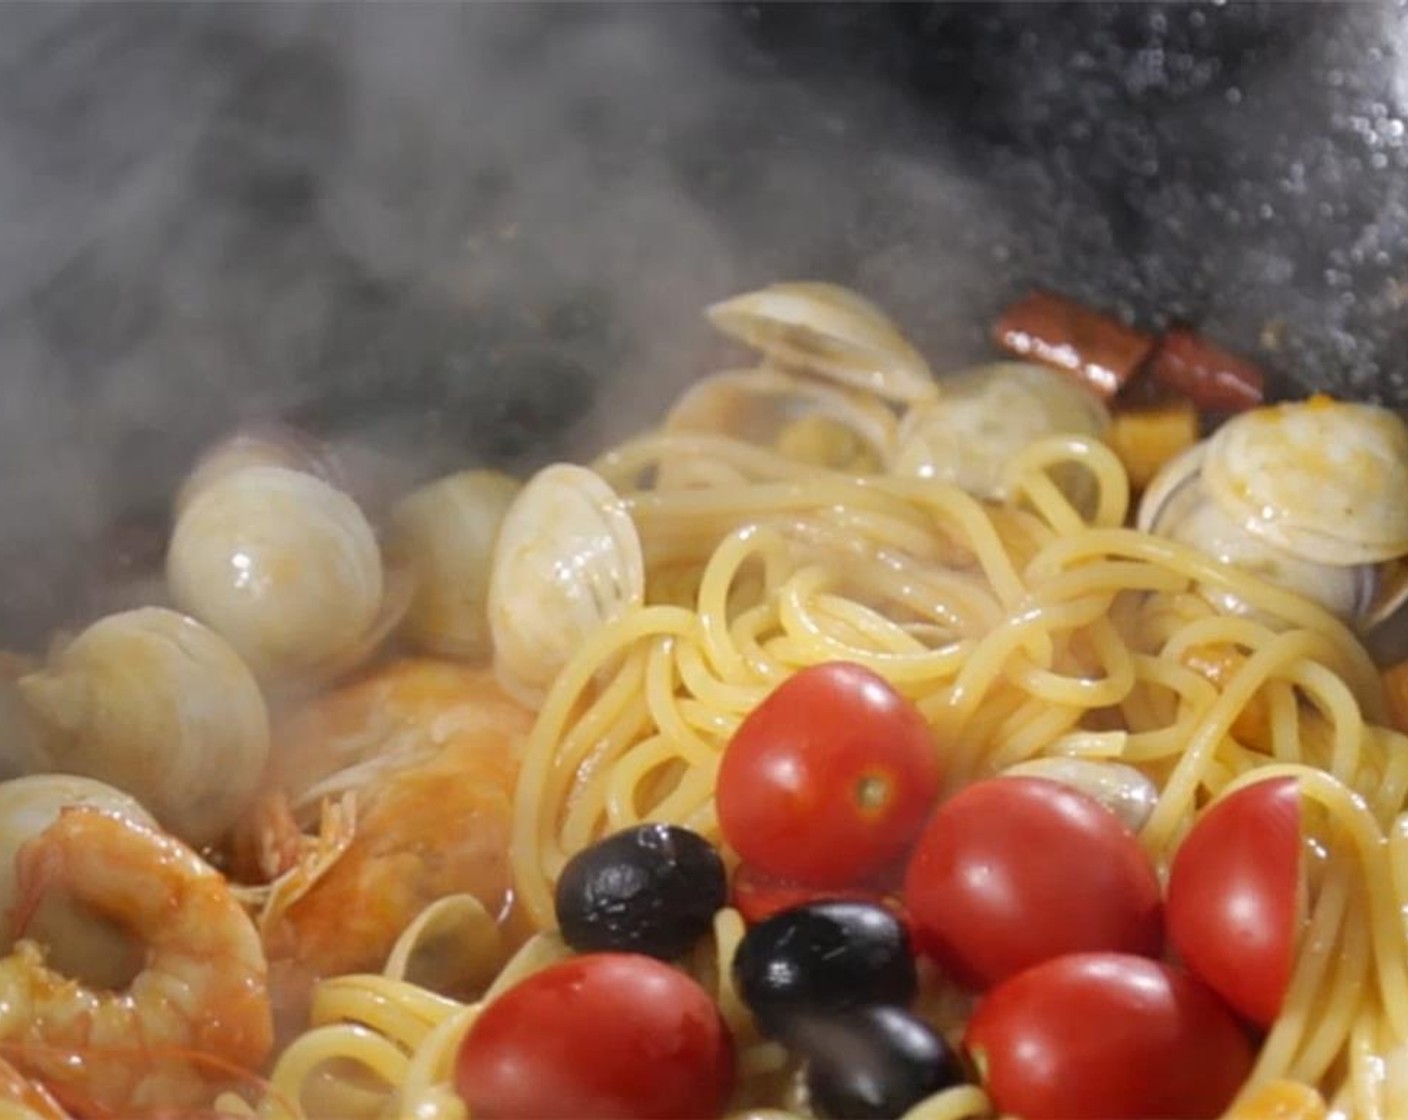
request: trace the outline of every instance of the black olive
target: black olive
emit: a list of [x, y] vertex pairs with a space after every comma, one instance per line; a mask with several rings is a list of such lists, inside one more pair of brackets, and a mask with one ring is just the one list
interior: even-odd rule
[[579, 952], [616, 950], [641, 953], [667, 960], [679, 956], [709, 929], [714, 914], [727, 900], [726, 872], [717, 850], [693, 831], [673, 825], [652, 823], [617, 832], [574, 856], [565, 866], [555, 889], [556, 918], [565, 942]]
[[892, 912], [879, 905], [853, 901], [829, 901], [804, 905], [783, 911], [749, 928], [736, 950], [732, 965], [736, 987], [766, 1033], [786, 1039], [790, 1020], [800, 1013], [839, 1010], [872, 1004], [908, 1004], [916, 994], [917, 982], [915, 963], [904, 927]]
[[811, 1109], [817, 1116], [837, 1120], [893, 1120], [933, 1093], [967, 1081], [964, 1066], [952, 1048], [928, 1024], [903, 1008], [889, 1006], [871, 1006], [840, 1013], [802, 1017], [796, 1025], [793, 1046], [807, 1060], [806, 1083]]

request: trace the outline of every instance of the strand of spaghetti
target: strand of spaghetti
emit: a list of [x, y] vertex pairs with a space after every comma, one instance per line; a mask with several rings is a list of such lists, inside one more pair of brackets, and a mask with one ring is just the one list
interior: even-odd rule
[[1055, 539], [1030, 566], [1028, 578], [1042, 578], [1092, 555], [1123, 556], [1170, 568], [1196, 581], [1230, 593], [1253, 608], [1283, 619], [1288, 626], [1315, 632], [1334, 653], [1326, 659], [1347, 679], [1370, 719], [1383, 722], [1382, 694], [1377, 671], [1367, 651], [1345, 624], [1313, 602], [1223, 563], [1190, 546], [1130, 529], [1092, 529], [1076, 536]]
[[966, 720], [1000, 677], [1009, 676], [1014, 654], [1025, 645], [1031, 633], [1064, 629], [1089, 623], [1102, 614], [1101, 603], [1086, 601], [1028, 608], [1006, 620], [1003, 625], [976, 643], [950, 689], [948, 699], [959, 721]]
[[1301, 658], [1287, 666], [1284, 676], [1300, 688], [1308, 700], [1324, 714], [1332, 731], [1332, 747], [1328, 770], [1341, 781], [1352, 786], [1361, 763], [1361, 749], [1364, 739], [1364, 723], [1359, 707], [1343, 680], [1316, 662]]
[[1316, 997], [1337, 951], [1337, 941], [1348, 908], [1351, 884], [1348, 874], [1326, 875], [1300, 940], [1300, 947], [1280, 1013], [1263, 1041], [1256, 1063], [1246, 1085], [1247, 1089], [1288, 1074], [1314, 1014], [1318, 1014]]
[[591, 467], [618, 490], [636, 488], [636, 479], [664, 462], [685, 459], [722, 462], [741, 470], [753, 479], [804, 479], [819, 473], [848, 475], [803, 462], [763, 446], [723, 435], [679, 431], [665, 432], [656, 430], [618, 444], [595, 459]]
[[1361, 889], [1351, 865], [1340, 870], [1349, 885], [1349, 901], [1339, 933], [1337, 950], [1331, 957], [1325, 992], [1316, 1002], [1314, 1020], [1307, 1023], [1308, 1035], [1303, 1039], [1291, 1069], [1296, 1078], [1314, 1084], [1322, 1083], [1336, 1058], [1345, 1050], [1357, 1016], [1372, 997], [1369, 987], [1373, 963], [1368, 942], [1369, 936], [1365, 928]]
[[702, 639], [702, 648], [713, 672], [728, 680], [746, 679], [749, 673], [743, 658], [729, 637], [729, 604], [730, 592], [741, 568], [750, 560], [761, 559], [768, 570], [774, 570], [786, 548], [782, 535], [772, 530], [751, 526], [731, 533], [723, 539], [708, 560], [700, 584], [697, 615]]
[[[318, 1069], [334, 1062], [339, 1070], [355, 1070], [370, 1075], [391, 1090], [400, 1084], [406, 1072], [408, 1057], [404, 1049], [370, 1029], [356, 1024], [334, 1024], [314, 1027], [299, 1035], [280, 1053], [269, 1079], [275, 1091], [268, 1099], [274, 1102], [274, 1116], [282, 1118], [278, 1101], [284, 1097], [302, 1110], [305, 1087], [309, 1085]], [[350, 1077], [342, 1076], [338, 1079], [350, 1084]]]
[[1150, 564], [1118, 560], [1096, 560], [1052, 574], [1032, 574], [1032, 569], [1041, 558], [1040, 553], [1027, 570], [1031, 602], [1041, 604], [1096, 595], [1112, 599], [1118, 592], [1145, 593], [1159, 592], [1174, 593], [1182, 589], [1187, 581], [1182, 575]]
[[684, 717], [677, 698], [678, 679], [676, 649], [680, 639], [665, 635], [651, 644], [647, 657], [644, 691], [647, 707], [655, 727], [670, 743], [675, 754], [691, 765], [706, 765], [717, 756], [718, 744], [702, 738]]
[[922, 514], [914, 505], [893, 494], [888, 481], [815, 470], [800, 480], [755, 483], [726, 489], [691, 488], [686, 490], [634, 491], [622, 496], [623, 505], [635, 521], [643, 538], [684, 524], [692, 532], [702, 531], [708, 526], [721, 526], [724, 533], [757, 517], [810, 511], [838, 506], [870, 508], [877, 516], [888, 516], [921, 529], [926, 525]]
[[1169, 775], [1156, 805], [1140, 835], [1151, 851], [1165, 850], [1174, 833], [1177, 823], [1191, 812], [1195, 794], [1207, 764], [1220, 741], [1228, 734], [1232, 723], [1251, 697], [1278, 668], [1302, 656], [1315, 646], [1315, 636], [1305, 631], [1291, 631], [1277, 635], [1253, 653], [1233, 675], [1217, 698], [1202, 714], [1183, 753]]
[[445, 1120], [466, 1114], [462, 1099], [447, 1086], [460, 1044], [486, 1005], [482, 1002], [459, 1006], [443, 1017], [427, 1035], [411, 1056], [401, 1088], [402, 1115], [421, 1120]]
[[408, 1050], [414, 1050], [433, 1027], [458, 1004], [419, 986], [381, 976], [356, 974], [330, 978], [319, 983], [314, 993], [311, 1022], [320, 1025], [342, 1022], [360, 1023]]
[[[631, 612], [589, 639], [558, 675], [548, 693], [526, 742], [516, 787], [510, 854], [519, 896], [532, 920], [541, 926], [551, 921], [551, 899], [542, 875], [545, 857], [559, 866], [567, 855], [554, 849], [553, 830], [555, 814], [543, 812], [544, 801], [553, 786], [561, 783], [562, 761], [558, 751], [565, 728], [573, 720], [581, 698], [598, 671], [619, 650], [626, 649], [650, 633], [690, 634], [696, 624], [692, 612], [670, 607], [647, 607]], [[572, 728], [587, 741], [595, 728], [591, 708]], [[615, 684], [629, 693], [629, 684], [618, 675]]]
[[775, 672], [762, 679], [758, 673], [748, 671], [746, 662], [742, 672], [734, 679], [724, 680], [715, 675], [698, 643], [689, 641], [680, 641], [677, 646], [675, 660], [681, 683], [686, 692], [700, 702], [722, 713], [732, 713], [740, 719], [762, 699], [774, 679], [780, 680], [787, 672], [787, 666], [774, 660], [766, 651], [766, 646], [760, 646], [761, 656], [776, 666]]
[[943, 1090], [924, 1099], [902, 1114], [902, 1120], [982, 1120], [992, 1114], [992, 1104], [982, 1089], [971, 1085], [964, 1085]]
[[[613, 765], [644, 735], [649, 734], [650, 720], [643, 687], [639, 687], [644, 678], [643, 670], [639, 675], [633, 674], [633, 681], [639, 686], [628, 705], [623, 718], [611, 725], [572, 774], [566, 797], [550, 802], [554, 815], [561, 817], [558, 848], [547, 853], [546, 872], [550, 878], [556, 879], [569, 855], [590, 845], [600, 834], [600, 827], [606, 816], [607, 787], [605, 777]], [[646, 659], [643, 651], [639, 657], [642, 667]]]
[[718, 759], [687, 762], [679, 776], [669, 783], [668, 794], [653, 799], [641, 796], [651, 773], [680, 760], [677, 743], [666, 735], [653, 735], [633, 745], [629, 751], [617, 760], [606, 780], [605, 803], [609, 830], [614, 831], [651, 819], [679, 821], [695, 812], [701, 803], [712, 797], [713, 779], [717, 772]]
[[865, 507], [843, 505], [818, 510], [794, 522], [794, 535], [801, 535], [813, 542], [839, 549], [850, 555], [863, 558], [882, 550], [909, 556], [917, 561], [936, 565], [944, 563], [948, 549], [943, 541], [934, 534], [931, 526], [900, 521], [881, 512]]
[[747, 672], [753, 679], [773, 683], [780, 682], [786, 673], [786, 667], [768, 654], [762, 645], [761, 635], [777, 628], [777, 613], [775, 601], [769, 600], [739, 611], [730, 624], [728, 630], [728, 640], [735, 646]]
[[1282, 762], [1297, 762], [1301, 747], [1301, 723], [1298, 699], [1290, 681], [1283, 679], [1269, 680], [1263, 691], [1266, 701], [1267, 726], [1273, 757]]
[[1388, 842], [1364, 799], [1329, 774], [1309, 766], [1272, 764], [1239, 782], [1283, 775], [1296, 776], [1302, 794], [1325, 807], [1354, 844], [1359, 861], [1369, 914], [1380, 1001], [1395, 1037], [1408, 1043], [1408, 948], [1405, 944], [1404, 916], [1400, 908], [1388, 855]]
[[[1383, 761], [1373, 793], [1367, 797], [1375, 807], [1375, 817], [1386, 824], [1392, 824], [1408, 797], [1408, 737], [1394, 730], [1367, 726], [1365, 732], [1374, 747], [1375, 754]], [[1408, 892], [1400, 892], [1401, 896], [1408, 900]]]
[[998, 533], [989, 510], [981, 502], [957, 488], [928, 480], [914, 480], [890, 477], [876, 482], [877, 487], [895, 495], [906, 498], [935, 516], [939, 524], [970, 547], [985, 578], [1004, 607], [1011, 609], [1025, 596], [1025, 589], [1022, 579]]
[[[1082, 713], [1080, 707], [1030, 703], [1022, 707], [999, 731], [985, 761], [984, 770], [998, 771], [1047, 752], [1047, 748], [1060, 736], [1076, 725]], [[1020, 716], [1022, 722], [1012, 727]]]
[[1097, 675], [1069, 675], [1033, 664], [1021, 653], [1015, 654], [1005, 671], [1007, 679], [1035, 698], [1052, 703], [1083, 707], [1089, 709], [1117, 706], [1135, 685], [1134, 666], [1127, 647], [1101, 618], [1091, 621], [1087, 634], [1095, 649]]
[[1073, 466], [1086, 472], [1095, 485], [1096, 505], [1090, 523], [1102, 526], [1118, 526], [1124, 523], [1128, 513], [1130, 490], [1128, 476], [1118, 456], [1104, 442], [1075, 435], [1056, 435], [1033, 441], [1012, 457], [1005, 466], [1002, 477], [1004, 490], [1015, 495], [1025, 495], [1054, 530], [1069, 534], [1085, 528], [1086, 520], [1074, 509], [1064, 491], [1055, 485], [1050, 476], [1053, 469]]
[[[916, 653], [864, 647], [844, 641], [822, 623], [810, 608], [809, 600], [831, 581], [832, 576], [822, 568], [809, 568], [799, 572], [780, 589], [777, 598], [780, 624], [793, 649], [801, 638], [801, 653], [792, 655], [802, 664], [831, 659], [851, 659], [883, 674], [897, 685], [909, 681], [938, 679], [952, 675], [958, 652], [952, 648], [933, 650], [921, 648]], [[778, 647], [772, 644], [767, 647], [776, 655]]]
[[1377, 1053], [1376, 1020], [1372, 1015], [1363, 1015], [1353, 1024], [1347, 1048], [1350, 1072], [1347, 1081], [1350, 1088], [1356, 1120], [1392, 1120], [1382, 1112], [1383, 1075]]

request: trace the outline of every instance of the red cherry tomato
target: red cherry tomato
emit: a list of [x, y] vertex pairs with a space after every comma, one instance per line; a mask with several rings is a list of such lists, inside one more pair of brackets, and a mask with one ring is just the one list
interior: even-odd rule
[[831, 889], [805, 886], [791, 881], [771, 878], [744, 863], [733, 875], [730, 902], [748, 924], [754, 924], [785, 910], [816, 902], [837, 900], [860, 901], [885, 906], [905, 920], [902, 906], [895, 895], [879, 887], [864, 886]]
[[1234, 1016], [1208, 987], [1163, 963], [1127, 954], [1093, 953], [1060, 956], [1015, 976], [984, 995], [966, 1029], [964, 1043], [998, 1112], [1031, 1120], [1196, 1120], [1220, 1116], [1250, 1074], [1255, 1052]]
[[1290, 978], [1303, 898], [1301, 796], [1294, 777], [1268, 779], [1244, 787], [1214, 802], [1199, 818], [1178, 849], [1170, 873], [1167, 908], [1170, 940], [1185, 965], [1249, 1020], [1265, 1028], [1278, 1016]]
[[734, 1084], [733, 1051], [728, 1031], [712, 998], [692, 978], [655, 958], [629, 953], [595, 953], [571, 958], [534, 974], [490, 1003], [471, 1027], [458, 1051], [454, 1084], [475, 1120], [701, 1120], [721, 1115]]
[[979, 990], [1042, 961], [1068, 953], [1100, 950], [1158, 956], [1163, 944], [1161, 894], [1156, 872], [1133, 834], [1108, 808], [1064, 784], [1035, 777], [1002, 777], [979, 782], [958, 793], [933, 813], [916, 846], [905, 877], [903, 898], [919, 948], [959, 982]]
[[833, 662], [802, 669], [778, 687], [745, 718], [723, 754], [715, 797], [722, 835], [744, 861], [769, 876], [809, 886], [831, 888], [857, 885], [904, 855], [939, 792], [940, 770], [935, 739], [917, 709], [878, 675], [858, 664]]

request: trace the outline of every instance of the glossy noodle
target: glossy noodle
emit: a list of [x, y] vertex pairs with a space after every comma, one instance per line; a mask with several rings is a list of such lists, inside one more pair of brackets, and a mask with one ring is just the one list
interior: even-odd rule
[[[1243, 1099], [1279, 1081], [1314, 1087], [1338, 1120], [1394, 1120], [1408, 1115], [1408, 740], [1389, 726], [1382, 676], [1352, 625], [1320, 604], [1172, 538], [1132, 528], [1132, 487], [1124, 463], [1099, 437], [1057, 433], [1030, 440], [1006, 461], [994, 497], [979, 497], [924, 471], [896, 473], [836, 426], [849, 400], [897, 414], [925, 398], [908, 345], [881, 330], [869, 305], [843, 303], [855, 337], [829, 351], [803, 330], [784, 335], [765, 374], [785, 397], [789, 378], [829, 375], [826, 423], [756, 441], [670, 420], [554, 478], [564, 485], [586, 479], [612, 547], [624, 549], [629, 578], [554, 587], [563, 620], [545, 685], [528, 644], [496, 664], [505, 692], [533, 706], [532, 725], [518, 749], [506, 854], [520, 936], [507, 934], [497, 901], [462, 893], [439, 898], [402, 929], [381, 971], [313, 976], [305, 1019], [263, 1070], [264, 1088], [222, 1092], [218, 1112], [283, 1120], [325, 1117], [464, 1120], [468, 1111], [453, 1083], [460, 1044], [482, 1011], [522, 979], [572, 955], [555, 928], [554, 887], [568, 860], [604, 836], [643, 822], [670, 822], [698, 831], [737, 864], [721, 837], [714, 792], [723, 751], [746, 716], [797, 669], [841, 659], [869, 667], [917, 706], [943, 754], [944, 796], [982, 779], [1047, 758], [1121, 763], [1157, 793], [1139, 819], [1138, 840], [1163, 878], [1201, 808], [1265, 776], [1296, 777], [1312, 842], [1305, 919], [1283, 1008], [1262, 1041]], [[680, 963], [714, 997], [736, 1048], [737, 1083], [729, 1115], [759, 1119], [809, 1115], [797, 1057], [761, 1034], [729, 970], [746, 923], [728, 906]], [[343, 769], [312, 777], [292, 806], [320, 863], [283, 862], [263, 904], [311, 889], [344, 854], [356, 829], [357, 782], [382, 781], [395, 770], [360, 740]], [[974, 999], [925, 965], [917, 1011], [957, 1048]], [[387, 714], [382, 693], [367, 693], [405, 747], [405, 766], [445, 757], [443, 781], [456, 780], [434, 719]], [[905, 1120], [990, 1120], [998, 1114], [978, 1084], [945, 1089], [913, 1106]], [[861, 360], [905, 371], [904, 394], [870, 396], [827, 365]], [[506, 567], [488, 590], [490, 628], [522, 622], [521, 612], [494, 613], [533, 573]], [[326, 842], [318, 850], [306, 815], [321, 798]], [[438, 689], [467, 687], [440, 669]]]
[[[722, 748], [745, 714], [794, 669], [832, 659], [850, 659], [875, 669], [917, 703], [951, 757], [947, 779], [953, 788], [1040, 756], [1063, 755], [1130, 762], [1155, 780], [1161, 793], [1139, 839], [1165, 868], [1198, 805], [1255, 777], [1293, 773], [1323, 817], [1327, 855], [1315, 878], [1314, 903], [1283, 1012], [1265, 1041], [1249, 1087], [1283, 1077], [1326, 1087], [1337, 1115], [1371, 1118], [1408, 1115], [1408, 966], [1402, 912], [1408, 900], [1408, 741], [1385, 727], [1377, 671], [1353, 633], [1319, 607], [1176, 543], [1126, 528], [1130, 488], [1118, 460], [1099, 442], [1073, 438], [1039, 441], [1010, 466], [1010, 502], [987, 504], [943, 483], [821, 469], [725, 437], [653, 433], [607, 452], [595, 467], [616, 489], [639, 530], [647, 563], [647, 601], [599, 630], [556, 676], [530, 735], [516, 795], [512, 858], [517, 891], [536, 924], [553, 926], [552, 885], [568, 857], [602, 835], [641, 821], [673, 821], [718, 837], [712, 790]], [[463, 1107], [447, 1084], [456, 1046], [480, 1007], [439, 998], [394, 976], [330, 978], [317, 990], [314, 1027], [282, 1055], [271, 1079], [280, 1099], [324, 1097], [340, 1115], [463, 1116]], [[786, 1053], [759, 1038], [729, 981], [727, 963], [743, 927], [736, 911], [723, 910], [693, 969], [714, 989], [740, 1048], [739, 1110], [787, 1109]], [[942, 1092], [909, 1112], [910, 1120], [954, 1120], [992, 1115], [982, 1090], [969, 1085]], [[543, 934], [522, 951], [484, 998], [566, 950]], [[1088, 472], [1096, 495], [1089, 515], [1075, 509], [1050, 478], [1059, 467]], [[1254, 609], [1251, 618], [1215, 614], [1194, 586], [1225, 589]], [[1198, 654], [1221, 650], [1235, 668], [1218, 682], [1198, 670]], [[963, 1026], [959, 1017], [938, 1024], [953, 1037]], [[652, 484], [667, 463], [669, 486]]]

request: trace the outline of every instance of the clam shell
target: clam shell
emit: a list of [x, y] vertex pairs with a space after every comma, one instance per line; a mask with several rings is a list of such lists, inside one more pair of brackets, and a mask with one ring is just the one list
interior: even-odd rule
[[559, 462], [540, 470], [521, 490], [501, 522], [493, 556], [487, 604], [496, 675], [507, 691], [531, 706], [540, 700], [561, 668], [601, 628], [644, 601], [645, 578], [642, 546], [635, 524], [618, 495], [598, 474], [584, 467]]
[[723, 333], [762, 351], [774, 363], [862, 389], [890, 401], [911, 402], [932, 398], [937, 390], [927, 362], [904, 338], [895, 324], [881, 309], [857, 293], [839, 286], [812, 282], [779, 283], [711, 305], [706, 312], [711, 322]]
[[890, 409], [872, 397], [838, 386], [801, 377], [781, 370], [767, 368], [749, 371], [728, 371], [706, 377], [687, 390], [668, 413], [664, 423], [665, 430], [719, 433], [762, 445], [773, 445], [789, 424], [814, 416], [832, 420], [853, 435], [878, 465], [887, 463], [894, 452], [898, 422]]
[[[1251, 532], [1210, 495], [1198, 467], [1203, 458], [1201, 447], [1195, 447], [1169, 464], [1147, 491], [1139, 512], [1138, 527], [1191, 546], [1223, 562], [1319, 604], [1345, 621], [1358, 622], [1372, 609], [1379, 583], [1375, 565], [1329, 565], [1307, 559]], [[1211, 585], [1198, 590], [1220, 610], [1234, 614], [1249, 614], [1251, 608], [1236, 595]]]
[[1208, 491], [1232, 520], [1269, 542], [1301, 558], [1332, 566], [1375, 563], [1408, 554], [1408, 427], [1396, 413], [1373, 405], [1335, 401], [1323, 397], [1253, 410], [1230, 420], [1209, 439], [1201, 473]]
[[1062, 374], [1027, 363], [993, 363], [942, 378], [942, 396], [910, 408], [900, 425], [897, 448], [892, 467], [895, 473], [948, 481], [981, 498], [1005, 498], [1002, 482], [1005, 468], [1012, 458], [1035, 440], [1058, 434], [1101, 437], [1109, 426], [1109, 413], [1095, 396]]

